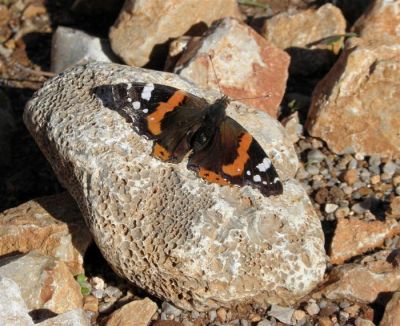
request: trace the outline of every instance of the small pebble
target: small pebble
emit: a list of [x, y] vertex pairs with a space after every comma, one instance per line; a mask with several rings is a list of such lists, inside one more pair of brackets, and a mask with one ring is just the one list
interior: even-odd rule
[[107, 286], [104, 291], [105, 293], [108, 297], [117, 298], [117, 299], [121, 297], [123, 293], [122, 292], [120, 289], [114, 286]]
[[310, 302], [312, 303], [308, 303], [306, 307], [305, 308], [305, 309], [309, 315], [313, 316], [318, 314], [320, 310], [320, 307], [314, 302]]
[[335, 212], [338, 208], [338, 205], [329, 203], [328, 202], [325, 206], [325, 212], [328, 214]]
[[399, 216], [400, 218], [400, 196], [397, 196], [392, 199], [390, 203], [390, 210], [392, 215]]
[[349, 170], [352, 169], [356, 169], [358, 164], [357, 165], [357, 160], [353, 159], [352, 158], [347, 167]]
[[381, 161], [380, 156], [376, 155], [371, 155], [368, 161], [370, 167], [379, 167], [381, 163]]
[[393, 185], [398, 186], [400, 185], [400, 175], [398, 175], [394, 177], [392, 181], [393, 183]]
[[241, 319], [240, 321], [240, 325], [243, 326], [249, 326], [250, 325], [248, 321], [244, 319]]
[[393, 175], [399, 167], [394, 162], [390, 161], [383, 166], [383, 172], [392, 177]]
[[400, 195], [400, 186], [397, 186], [395, 190], [396, 194], [399, 195]]
[[320, 150], [315, 149], [310, 151], [309, 151], [307, 155], [307, 162], [310, 164], [315, 163], [319, 163], [323, 161], [326, 157]]
[[186, 319], [183, 319], [181, 323], [182, 323], [183, 326], [193, 326], [193, 323]]
[[375, 326], [375, 324], [369, 320], [367, 319], [363, 319], [359, 317], [355, 320], [355, 321], [354, 325], [357, 326]]
[[227, 317], [227, 313], [225, 309], [223, 308], [219, 308], [216, 312], [217, 317], [220, 322], [223, 323], [226, 321]]
[[356, 153], [355, 155], [355, 159], [359, 161], [363, 161], [365, 157], [365, 155], [361, 153]]
[[200, 315], [200, 313], [194, 310], [191, 312], [191, 318], [194, 319], [198, 319]]
[[350, 169], [345, 172], [343, 176], [343, 180], [349, 185], [353, 185], [358, 179], [358, 171], [355, 169]]
[[91, 286], [92, 284], [93, 289], [99, 290], [103, 290], [105, 287], [105, 283], [103, 279], [99, 277], [93, 277], [90, 281]]
[[329, 317], [319, 317], [318, 320], [318, 326], [332, 326], [333, 324], [333, 323]]
[[371, 177], [370, 180], [371, 184], [376, 185], [374, 184], [378, 184], [381, 180], [380, 179], [380, 175], [375, 175]]
[[306, 171], [311, 175], [315, 175], [319, 174], [319, 167], [315, 165], [309, 165], [308, 167], [307, 165]]
[[209, 319], [212, 323], [217, 317], [217, 312], [214, 310], [212, 310], [208, 312]]
[[295, 310], [294, 314], [293, 312], [293, 317], [298, 321], [299, 321], [305, 318], [306, 317], [306, 313], [302, 310]]
[[335, 212], [336, 219], [337, 218], [343, 218], [349, 215], [350, 211], [351, 210], [347, 207], [342, 207], [338, 208]]
[[380, 177], [383, 182], [391, 182], [392, 176], [393, 175], [384, 172], [384, 173], [381, 174]]
[[345, 310], [348, 314], [349, 312], [349, 316], [354, 317], [357, 315], [360, 309], [360, 306], [356, 304], [352, 305], [348, 307], [344, 308], [344, 312]]
[[161, 309], [162, 307], [162, 312], [168, 315], [173, 315], [174, 317], [178, 317], [182, 312], [182, 310], [181, 310], [169, 303], [165, 301], [162, 304]]
[[347, 195], [349, 195], [353, 192], [353, 188], [349, 186], [344, 186], [343, 188], [343, 192]]

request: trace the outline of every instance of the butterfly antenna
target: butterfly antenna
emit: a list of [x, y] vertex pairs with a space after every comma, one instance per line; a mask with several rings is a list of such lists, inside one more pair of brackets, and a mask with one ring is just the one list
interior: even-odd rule
[[244, 100], [260, 99], [261, 98], [270, 98], [271, 96], [271, 94], [267, 94], [265, 95], [253, 97], [248, 97], [242, 98], [232, 99], [231, 102], [239, 101]]
[[211, 63], [212, 68], [215, 78], [216, 81], [218, 86], [219, 91], [221, 96], [223, 96], [223, 93], [221, 89], [218, 77], [216, 73], [216, 71], [213, 63], [212, 56], [213, 55], [209, 54], [209, 59]]

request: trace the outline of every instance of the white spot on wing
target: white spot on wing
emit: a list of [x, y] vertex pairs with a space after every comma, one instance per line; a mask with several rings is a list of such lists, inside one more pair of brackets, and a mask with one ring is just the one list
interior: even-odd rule
[[259, 164], [255, 167], [261, 172], [265, 172], [271, 167], [271, 163], [270, 159], [268, 159], [267, 157], [263, 159], [262, 163]]
[[253, 175], [253, 180], [256, 182], [260, 182], [261, 180], [261, 179], [260, 175], [255, 175], [254, 177]]
[[140, 105], [141, 106], [139, 101], [136, 101], [132, 103], [133, 108], [136, 110], [140, 109]]
[[280, 181], [281, 180], [277, 177], [275, 177], [273, 181], [273, 183], [276, 183]]
[[248, 169], [246, 173], [249, 177], [251, 174], [251, 173]]
[[128, 97], [127, 100], [128, 102], [132, 102], [132, 99]]
[[148, 109], [143, 109], [144, 114], [145, 113], [148, 113]]
[[141, 95], [142, 98], [148, 101], [150, 100], [152, 91], [154, 90], [154, 84], [148, 83], [150, 84], [146, 84], [143, 89]]

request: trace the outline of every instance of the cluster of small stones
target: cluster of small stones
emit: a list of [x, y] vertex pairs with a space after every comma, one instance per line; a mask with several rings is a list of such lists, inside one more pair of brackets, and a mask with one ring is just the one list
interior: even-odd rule
[[[339, 218], [350, 218], [361, 219], [366, 221], [382, 219], [390, 214], [390, 203], [395, 197], [400, 195], [400, 160], [382, 159], [376, 156], [364, 157], [356, 154], [336, 155], [329, 151], [324, 143], [314, 138], [304, 138], [297, 141], [296, 148], [298, 155], [302, 162], [297, 174], [297, 179], [301, 181], [313, 201], [321, 220], [328, 223], [333, 222]], [[160, 303], [158, 311], [153, 317], [153, 321], [174, 321], [184, 326], [213, 325], [263, 326], [284, 325], [290, 324], [299, 326], [316, 324], [333, 326], [346, 325], [373, 325], [370, 321], [374, 315], [374, 310], [367, 305], [347, 301], [335, 302], [322, 298], [309, 298], [292, 308], [273, 306], [263, 308], [254, 306], [246, 310], [247, 318], [243, 320], [243, 311], [233, 311], [222, 308], [203, 313], [180, 310], [166, 302]], [[99, 276], [89, 279], [93, 285], [91, 294], [99, 303], [97, 312], [100, 320], [125, 303], [136, 298], [128, 284], [119, 280], [115, 285], [108, 285]], [[400, 236], [386, 240], [384, 247], [388, 249], [394, 249], [400, 247]]]

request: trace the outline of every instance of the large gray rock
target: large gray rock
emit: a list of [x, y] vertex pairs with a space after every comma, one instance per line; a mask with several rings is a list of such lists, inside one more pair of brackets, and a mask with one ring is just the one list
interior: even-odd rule
[[270, 156], [284, 184], [284, 195], [273, 197], [264, 197], [255, 189], [248, 187], [232, 187], [206, 183], [186, 167], [186, 160], [179, 164], [164, 163], [150, 156], [152, 144], [134, 132], [130, 123], [118, 113], [103, 106], [103, 102], [92, 93], [93, 87], [113, 83], [140, 81], [163, 83], [180, 88], [210, 100], [215, 99], [215, 94], [205, 93], [176, 75], [109, 64], [97, 63], [73, 68], [47, 82], [27, 105], [24, 115], [24, 121], [61, 180], [78, 203], [101, 251], [116, 272], [157, 296], [168, 300], [181, 308], [204, 310], [219, 306], [231, 306], [238, 303], [290, 303], [309, 292], [322, 279], [325, 268], [325, 257], [323, 235], [319, 221], [305, 192], [299, 183], [292, 179], [297, 168], [297, 159], [292, 145], [278, 122], [266, 114], [240, 104], [231, 105], [226, 112], [248, 129]]

